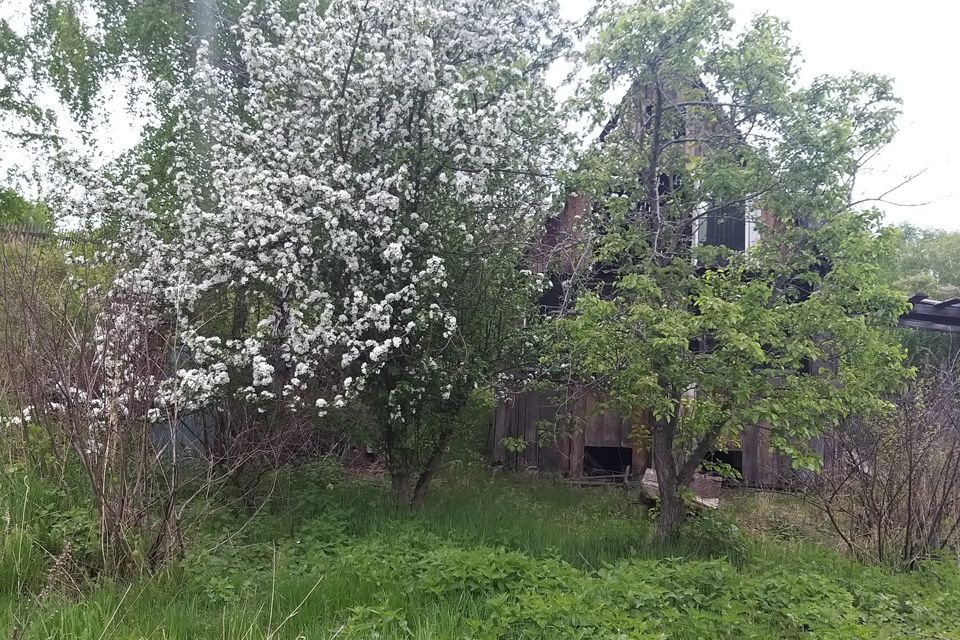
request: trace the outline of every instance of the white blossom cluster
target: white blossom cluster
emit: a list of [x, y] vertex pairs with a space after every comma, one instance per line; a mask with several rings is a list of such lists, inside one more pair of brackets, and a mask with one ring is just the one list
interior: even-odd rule
[[34, 407], [31, 405], [25, 405], [18, 413], [4, 416], [0, 414], [0, 428], [20, 428], [33, 422], [33, 417]]
[[168, 394], [197, 405], [229, 392], [251, 399], [282, 399], [291, 405], [344, 406], [392, 361], [427, 380], [413, 396], [437, 390], [446, 399], [457, 381], [446, 379], [433, 354], [438, 344], [455, 340], [463, 323], [452, 300], [458, 284], [450, 275], [484, 267], [490, 255], [530, 240], [550, 212], [556, 151], [543, 144], [556, 129], [556, 109], [543, 76], [559, 42], [556, 0], [336, 0], [323, 12], [315, 1], [301, 4], [296, 19], [285, 18], [277, 1], [247, 13], [238, 26], [242, 44], [242, 71], [216, 68], [203, 44], [193, 82], [174, 104], [182, 113], [172, 154], [176, 204], [152, 202], [147, 172], [123, 195], [101, 193], [121, 219], [120, 246], [137, 266], [127, 271], [117, 285], [155, 293], [173, 318], [177, 342], [189, 350], [190, 360], [166, 388]]
[[147, 290], [139, 297], [129, 296], [132, 287], [117, 286], [115, 290], [124, 296], [107, 296], [90, 316], [72, 327], [76, 341], [62, 346], [67, 355], [61, 368], [47, 370], [40, 394], [31, 397], [36, 404], [24, 407], [16, 416], [0, 416], [0, 427], [18, 427], [35, 422], [41, 424], [58, 423], [79, 452], [93, 463], [104, 451], [115, 450], [120, 439], [142, 438], [159, 419], [170, 418], [170, 411], [161, 404], [175, 395], [161, 388], [176, 381], [166, 373], [167, 355], [162, 316], [155, 311], [157, 296]]

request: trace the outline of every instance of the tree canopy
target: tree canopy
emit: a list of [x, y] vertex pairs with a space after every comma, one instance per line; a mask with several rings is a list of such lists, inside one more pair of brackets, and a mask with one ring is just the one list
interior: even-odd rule
[[898, 228], [900, 236], [892, 267], [892, 277], [899, 288], [908, 294], [923, 293], [935, 298], [944, 299], [960, 296], [960, 233], [933, 229], [925, 229], [902, 223]]
[[[584, 153], [575, 189], [591, 199], [593, 235], [587, 244], [594, 269], [572, 276], [570, 285], [581, 289], [576, 307], [554, 324], [559, 333], [550, 363], [606, 392], [614, 406], [636, 419], [649, 410], [653, 459], [660, 485], [661, 507], [657, 531], [668, 536], [682, 517], [681, 495], [708, 452], [736, 440], [744, 424], [762, 424], [770, 431], [770, 443], [805, 468], [817, 465], [806, 444], [848, 414], [881, 406], [883, 390], [892, 388], [905, 373], [902, 349], [883, 328], [892, 326], [905, 307], [905, 298], [881, 280], [881, 260], [892, 248], [890, 233], [878, 229], [876, 214], [852, 209], [851, 187], [863, 159], [892, 138], [898, 106], [887, 78], [864, 74], [818, 78], [805, 88], [796, 82], [797, 56], [783, 22], [761, 15], [736, 33], [728, 2], [669, 0], [620, 4], [597, 15], [595, 35], [585, 55], [596, 71], [578, 97], [603, 133]], [[760, 240], [741, 254], [710, 241], [710, 225], [734, 225], [744, 245], [751, 226]], [[619, 89], [625, 99], [611, 106], [604, 97]]]
[[29, 201], [13, 190], [0, 188], [0, 225], [19, 225], [39, 227], [48, 227], [51, 222], [49, 212], [46, 206]]
[[120, 252], [129, 263], [115, 286], [155, 294], [164, 319], [193, 356], [169, 384], [170, 395], [192, 406], [239, 402], [319, 415], [361, 401], [377, 418], [373, 439], [384, 447], [399, 498], [419, 501], [426, 486], [420, 480], [442, 453], [470, 394], [520, 353], [516, 337], [532, 307], [538, 280], [518, 267], [526, 244], [550, 213], [560, 138], [554, 102], [543, 75], [558, 51], [555, 4], [536, 1], [469, 3], [441, 0], [415, 5], [393, 0], [379, 3], [341, 2], [327, 11], [314, 5], [287, 19], [279, 2], [250, 8], [239, 21], [241, 74], [212, 62], [209, 47], [201, 44], [197, 67], [170, 105], [178, 117], [167, 145], [173, 198], [156, 211], [152, 167], [100, 191], [102, 198], [85, 202], [90, 217], [120, 221]]

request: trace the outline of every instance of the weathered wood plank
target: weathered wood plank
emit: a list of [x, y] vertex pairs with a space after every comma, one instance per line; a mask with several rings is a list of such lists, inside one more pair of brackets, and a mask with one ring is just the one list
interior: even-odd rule
[[641, 445], [634, 431], [644, 430], [648, 425], [649, 416], [645, 413], [642, 417], [642, 420], [628, 426], [626, 438], [632, 448], [632, 456], [631, 471], [633, 476], [641, 476], [646, 468], [650, 465], [651, 459], [649, 449], [645, 446]]
[[[573, 429], [570, 440], [570, 476], [578, 478], [583, 476], [583, 459], [585, 440], [584, 429], [577, 427]], [[584, 407], [588, 400], [584, 398], [580, 398], [575, 401], [573, 409], [571, 413], [577, 418], [581, 418], [584, 412]]]
[[493, 424], [490, 430], [489, 440], [488, 445], [491, 457], [491, 462], [496, 463], [504, 463], [504, 454], [502, 441], [505, 425], [505, 416], [506, 408], [504, 402], [500, 402], [495, 406], [494, 411]]
[[543, 421], [552, 424], [552, 438], [544, 443], [539, 452], [539, 462], [541, 470], [551, 472], [560, 472], [560, 456], [557, 419], [557, 404], [554, 398], [547, 396], [541, 396], [541, 403], [539, 408], [538, 421]]
[[521, 416], [523, 423], [523, 438], [527, 443], [525, 461], [525, 466], [539, 468], [540, 464], [539, 459], [539, 440], [537, 430], [537, 424], [543, 399], [540, 393], [534, 392], [526, 392], [524, 410]]
[[759, 456], [760, 438], [759, 427], [755, 425], [745, 425], [742, 432], [741, 439], [743, 478], [745, 483], [749, 486], [759, 486], [761, 473]]
[[[512, 416], [510, 438], [523, 439], [523, 423], [522, 416], [525, 405], [525, 395], [522, 393], [515, 393], [512, 411]], [[520, 469], [525, 466], [525, 451], [520, 451], [515, 453], [513, 463], [515, 468]]]

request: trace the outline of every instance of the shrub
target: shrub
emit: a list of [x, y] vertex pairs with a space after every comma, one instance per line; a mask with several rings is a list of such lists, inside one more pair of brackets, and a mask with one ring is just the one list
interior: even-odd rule
[[680, 540], [690, 547], [697, 556], [708, 558], [724, 558], [737, 565], [743, 564], [748, 554], [748, 539], [732, 518], [723, 514], [714, 512], [702, 512], [695, 517], [687, 520], [681, 528], [680, 533]]

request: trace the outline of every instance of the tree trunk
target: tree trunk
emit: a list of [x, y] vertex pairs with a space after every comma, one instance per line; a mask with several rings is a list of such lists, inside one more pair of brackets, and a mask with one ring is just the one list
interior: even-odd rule
[[404, 472], [390, 472], [391, 484], [391, 491], [396, 504], [409, 506], [412, 501], [414, 493], [414, 487], [411, 481], [409, 473]]
[[430, 456], [423, 468], [411, 472], [406, 470], [402, 471], [390, 471], [392, 495], [397, 504], [415, 508], [419, 507], [425, 499], [433, 479], [440, 467], [444, 453], [451, 437], [453, 432], [442, 435], [439, 441], [431, 452]]
[[247, 286], [241, 285], [236, 289], [233, 307], [233, 316], [231, 326], [231, 337], [234, 339], [242, 339], [246, 332], [246, 328], [249, 316], [250, 307], [248, 297], [248, 290]]
[[683, 521], [686, 508], [682, 499], [679, 495], [678, 488], [660, 483], [660, 508], [656, 524], [656, 536], [658, 540], [665, 541], [674, 535]]
[[415, 508], [419, 507], [422, 503], [426, 495], [434, 476], [439, 468], [448, 444], [452, 436], [452, 432], [448, 432], [441, 435], [440, 439], [433, 451], [415, 486], [411, 500], [411, 506]]
[[676, 531], [682, 522], [685, 514], [685, 508], [680, 493], [681, 486], [677, 471], [673, 450], [675, 427], [671, 422], [661, 422], [654, 425], [652, 431], [653, 466], [657, 474], [660, 500], [660, 508], [656, 523], [656, 536], [658, 540], [663, 541], [671, 537]]

